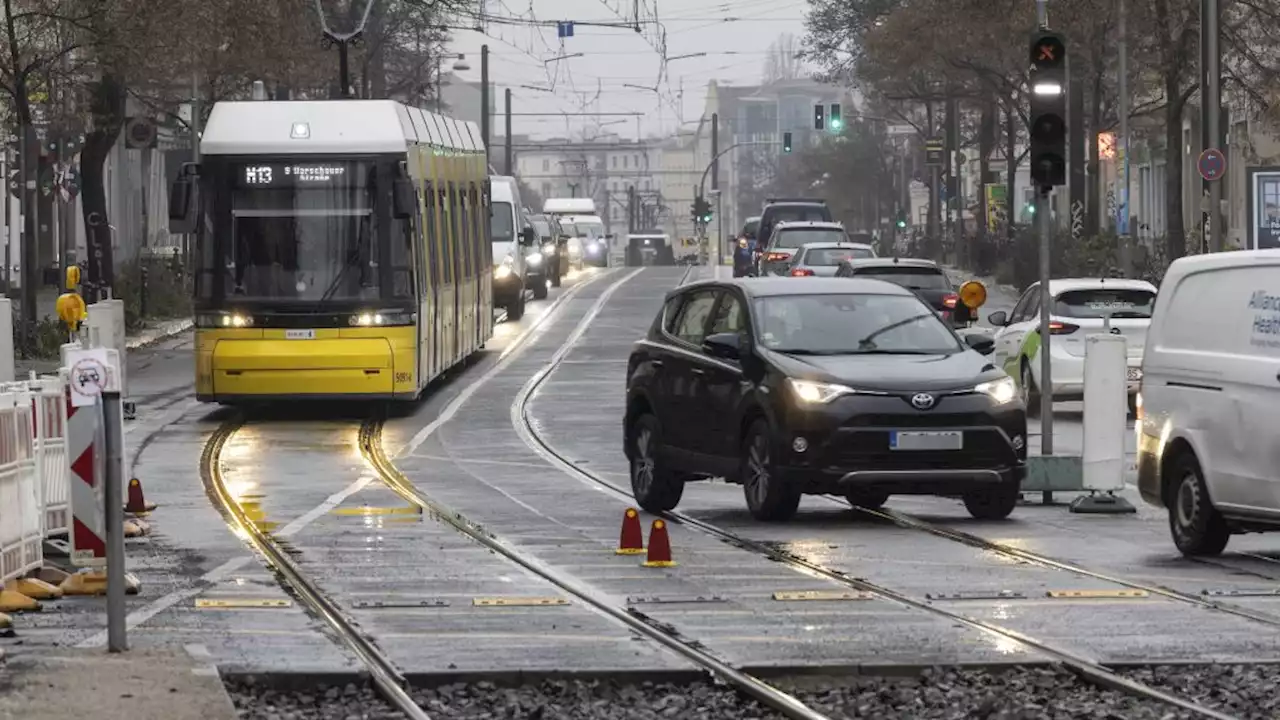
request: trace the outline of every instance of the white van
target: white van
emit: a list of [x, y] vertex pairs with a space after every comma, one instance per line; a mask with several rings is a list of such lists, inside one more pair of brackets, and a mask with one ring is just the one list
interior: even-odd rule
[[541, 256], [535, 252], [536, 232], [526, 218], [520, 198], [516, 178], [507, 176], [491, 176], [491, 234], [494, 268], [493, 291], [495, 306], [506, 308], [508, 320], [519, 320], [524, 314], [526, 285], [532, 287], [536, 297], [546, 297], [545, 283], [530, 282], [532, 271], [531, 265], [540, 262]]
[[1146, 502], [1167, 509], [1173, 542], [1185, 556], [1219, 554], [1233, 533], [1280, 530], [1280, 443], [1276, 443], [1276, 428], [1280, 426], [1280, 249], [1215, 253], [1179, 259], [1171, 265], [1160, 288], [1146, 341], [1136, 423], [1139, 489]]

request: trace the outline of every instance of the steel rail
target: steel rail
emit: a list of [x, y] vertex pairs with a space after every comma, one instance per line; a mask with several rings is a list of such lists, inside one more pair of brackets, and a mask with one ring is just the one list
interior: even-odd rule
[[207, 493], [235, 531], [246, 539], [276, 573], [281, 584], [298, 598], [306, 608], [329, 627], [339, 643], [351, 651], [368, 672], [375, 688], [387, 702], [411, 720], [431, 720], [408, 693], [403, 675], [387, 657], [363, 635], [342, 610], [319, 589], [279, 545], [249, 518], [237, 500], [229, 491], [223, 479], [220, 460], [224, 446], [244, 424], [243, 418], [238, 415], [220, 425], [206, 443], [201, 460], [201, 476]]
[[488, 549], [559, 588], [591, 608], [622, 624], [632, 631], [654, 641], [684, 657], [711, 674], [747, 695], [795, 720], [830, 720], [827, 716], [812, 709], [793, 696], [729, 665], [701, 648], [695, 641], [685, 640], [668, 628], [652, 623], [643, 616], [624, 607], [567, 573], [549, 566], [501, 539], [492, 531], [426, 495], [389, 460], [381, 444], [382, 419], [364, 422], [360, 431], [360, 450], [387, 486], [404, 499], [451, 526], [456, 530]]
[[[768, 558], [811, 576], [818, 576], [839, 584], [940, 617], [1002, 640], [1011, 641], [1054, 659], [1083, 679], [1103, 687], [1161, 702], [1215, 720], [1240, 720], [1233, 716], [1126, 678], [1098, 662], [1007, 627], [934, 606], [927, 602], [861, 578], [850, 577], [843, 572], [743, 536], [675, 510], [657, 514], [671, 522], [695, 529], [726, 543]], [[585, 483], [609, 491], [629, 503], [634, 502], [631, 491], [581, 466], [562, 453], [543, 437], [528, 410], [531, 399], [557, 368], [602, 307], [598, 305], [582, 322], [545, 366], [524, 385], [512, 401], [513, 425], [527, 445], [554, 466]]]

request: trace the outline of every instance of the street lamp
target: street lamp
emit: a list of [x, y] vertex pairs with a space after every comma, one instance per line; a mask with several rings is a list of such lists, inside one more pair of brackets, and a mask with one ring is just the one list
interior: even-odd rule
[[[445, 56], [442, 54], [436, 58], [436, 86], [435, 88], [436, 110], [437, 115], [442, 113], [442, 93], [443, 85], [442, 62]], [[458, 72], [470, 70], [471, 67], [465, 58], [465, 54], [456, 54], [455, 61], [451, 67], [454, 71]]]
[[321, 4], [321, 0], [315, 0], [316, 11], [319, 16], [324, 37], [329, 46], [337, 46], [339, 51], [339, 66], [340, 98], [352, 98], [349, 65], [349, 47], [357, 42], [364, 30], [375, 0], [366, 0], [366, 4], [356, 28], [346, 33], [339, 33], [330, 28]]

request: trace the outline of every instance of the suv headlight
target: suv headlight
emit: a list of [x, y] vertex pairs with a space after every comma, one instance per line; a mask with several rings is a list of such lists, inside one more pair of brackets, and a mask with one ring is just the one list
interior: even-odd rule
[[974, 388], [974, 392], [988, 395], [994, 403], [1001, 405], [1010, 402], [1017, 397], [1017, 388], [1013, 379], [1007, 376], [1000, 379], [977, 384]]
[[556, 248], [554, 243], [545, 243], [542, 247], [542, 253], [546, 255], [550, 255], [555, 253]]
[[788, 378], [788, 383], [796, 397], [805, 404], [825, 404], [843, 395], [852, 394], [856, 391], [847, 386], [837, 384], [795, 379]]
[[526, 256], [526, 262], [530, 265], [538, 265], [542, 262], [543, 258], [542, 254], [539, 252], [533, 252]]
[[512, 275], [512, 270], [510, 264], [504, 261], [502, 264], [500, 264], [494, 268], [494, 277], [499, 280], [504, 279]]

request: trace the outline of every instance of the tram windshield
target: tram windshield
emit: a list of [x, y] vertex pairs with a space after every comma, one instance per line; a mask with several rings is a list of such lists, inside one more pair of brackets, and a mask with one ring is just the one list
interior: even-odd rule
[[231, 168], [232, 174], [230, 242], [223, 244], [224, 287], [227, 296], [250, 300], [370, 300], [380, 297], [376, 239], [389, 233], [391, 219], [375, 210], [376, 166], [369, 162], [331, 161], [310, 163], [249, 163]]

